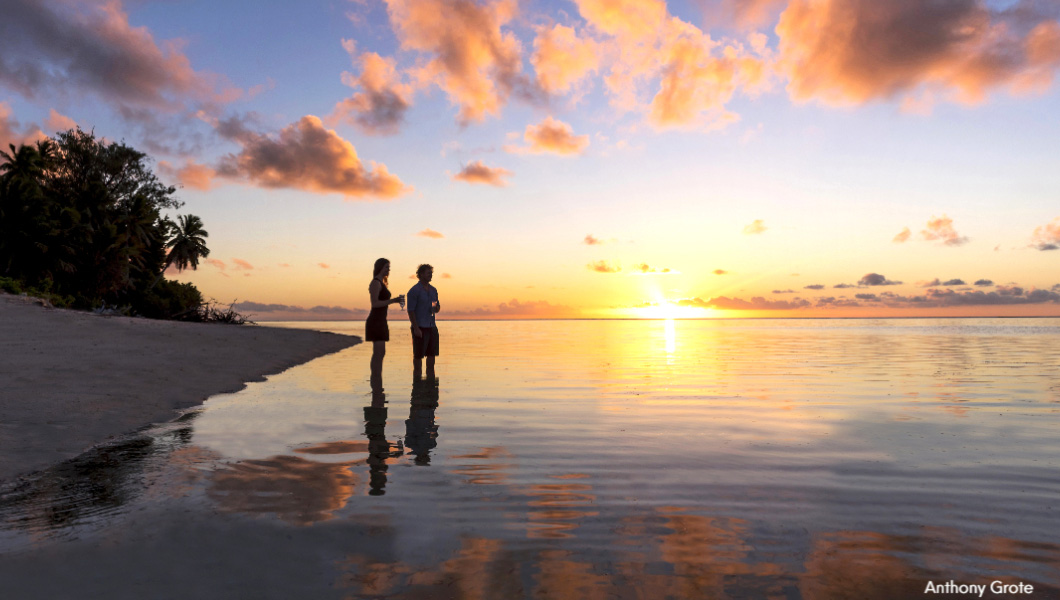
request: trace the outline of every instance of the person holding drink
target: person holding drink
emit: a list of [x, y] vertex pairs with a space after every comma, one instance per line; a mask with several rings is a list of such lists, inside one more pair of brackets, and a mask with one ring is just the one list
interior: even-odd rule
[[369, 287], [371, 309], [365, 324], [365, 340], [373, 343], [373, 351], [371, 361], [371, 386], [373, 391], [382, 392], [382, 381], [381, 377], [382, 365], [385, 354], [385, 345], [389, 338], [389, 330], [387, 320], [387, 310], [390, 304], [398, 303], [404, 309], [405, 296], [401, 295], [396, 298], [391, 298], [391, 293], [388, 288], [388, 277], [390, 270], [390, 261], [384, 258], [380, 258], [374, 263], [373, 278]]
[[435, 358], [439, 353], [438, 332], [435, 321], [435, 314], [440, 311], [437, 289], [430, 285], [433, 275], [433, 267], [428, 264], [420, 264], [416, 274], [419, 281], [408, 291], [408, 313], [411, 323], [414, 360], [414, 378], [418, 381], [421, 377], [423, 357], [427, 359], [427, 379], [431, 380], [435, 379]]

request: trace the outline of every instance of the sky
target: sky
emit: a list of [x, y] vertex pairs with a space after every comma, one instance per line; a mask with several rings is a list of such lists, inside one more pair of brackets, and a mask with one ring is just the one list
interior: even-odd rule
[[508, 0], [344, 0], [281, 2], [169, 0], [6, 0], [0, 26], [0, 145], [24, 143], [76, 126], [147, 152], [162, 180], [178, 187], [181, 210], [203, 218], [211, 253], [196, 269], [173, 274], [222, 304], [233, 302], [256, 320], [365, 318], [374, 260], [389, 258], [394, 295], [412, 287], [417, 264], [431, 263], [447, 318], [632, 318], [942, 316], [1060, 316], [1060, 0], [690, 0], [588, 0], [536, 2]]

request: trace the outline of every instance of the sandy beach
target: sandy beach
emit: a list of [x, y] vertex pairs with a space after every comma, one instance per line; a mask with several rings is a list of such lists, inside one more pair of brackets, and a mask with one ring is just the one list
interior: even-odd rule
[[79, 455], [85, 449], [150, 424], [174, 419], [177, 410], [195, 406], [215, 394], [240, 390], [244, 384], [361, 342], [358, 337], [293, 329], [172, 322], [110, 316], [44, 307], [37, 299], [0, 294], [0, 346], [3, 356], [0, 373], [0, 481]]

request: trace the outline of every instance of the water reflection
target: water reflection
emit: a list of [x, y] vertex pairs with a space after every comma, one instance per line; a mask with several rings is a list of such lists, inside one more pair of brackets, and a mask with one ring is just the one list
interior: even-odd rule
[[385, 395], [379, 388], [372, 392], [370, 405], [364, 407], [365, 428], [364, 432], [368, 440], [368, 454], [367, 463], [369, 467], [369, 495], [380, 496], [385, 494], [388, 472], [388, 461], [393, 458], [398, 458], [404, 454], [404, 449], [400, 439], [392, 443], [387, 437], [386, 430], [388, 411], [386, 405]]
[[199, 413], [190, 412], [165, 427], [164, 432], [153, 435], [143, 434], [111, 444], [96, 447], [77, 457], [45, 470], [31, 474], [0, 487], [0, 523], [4, 529], [37, 530], [58, 530], [75, 526], [120, 510], [143, 494], [146, 475], [159, 469], [169, 455], [186, 446], [191, 440], [192, 422]]
[[437, 379], [414, 380], [410, 402], [409, 416], [406, 422], [405, 446], [410, 454], [414, 456], [414, 463], [418, 465], [429, 465], [431, 460], [430, 452], [437, 446], [438, 428], [435, 422], [435, 411], [439, 404], [439, 384]]
[[[926, 580], [980, 583], [997, 579], [1035, 584], [1035, 598], [1058, 597], [1060, 549], [1055, 543], [1055, 499], [1060, 493], [1057, 395], [1060, 391], [1060, 331], [1023, 335], [1007, 321], [976, 333], [897, 323], [753, 324], [666, 321], [642, 323], [463, 323], [451, 325], [453, 350], [446, 359], [445, 443], [436, 416], [441, 400], [437, 383], [388, 381], [388, 394], [365, 395], [370, 349], [362, 347], [321, 359], [209, 403], [191, 435], [189, 427], [78, 459], [82, 466], [0, 492], [6, 528], [35, 526], [59, 531], [95, 515], [107, 526], [106, 543], [148, 555], [168, 542], [130, 535], [160, 513], [178, 515], [172, 529], [203, 525], [177, 541], [215, 548], [229, 531], [241, 531], [263, 549], [251, 562], [241, 550], [203, 558], [232, 567], [232, 582], [248, 576], [230, 557], [256, 573], [285, 573], [292, 555], [307, 562], [309, 573], [303, 590], [277, 589], [285, 597], [805, 598], [809, 599], [921, 597]], [[61, 552], [103, 569], [126, 564], [112, 557], [90, 558], [100, 539], [84, 534], [82, 547], [43, 544], [24, 555], [48, 567]], [[0, 559], [0, 581], [24, 564]], [[160, 466], [150, 457], [165, 444], [173, 445]], [[235, 519], [231, 513], [265, 515], [274, 519]]]

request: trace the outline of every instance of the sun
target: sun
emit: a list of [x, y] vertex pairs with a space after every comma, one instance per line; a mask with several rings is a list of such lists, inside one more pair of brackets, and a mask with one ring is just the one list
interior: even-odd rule
[[630, 315], [635, 318], [650, 319], [663, 319], [667, 320], [680, 319], [695, 319], [712, 318], [717, 316], [715, 309], [689, 306], [681, 306], [671, 301], [664, 301], [656, 304], [629, 309]]

